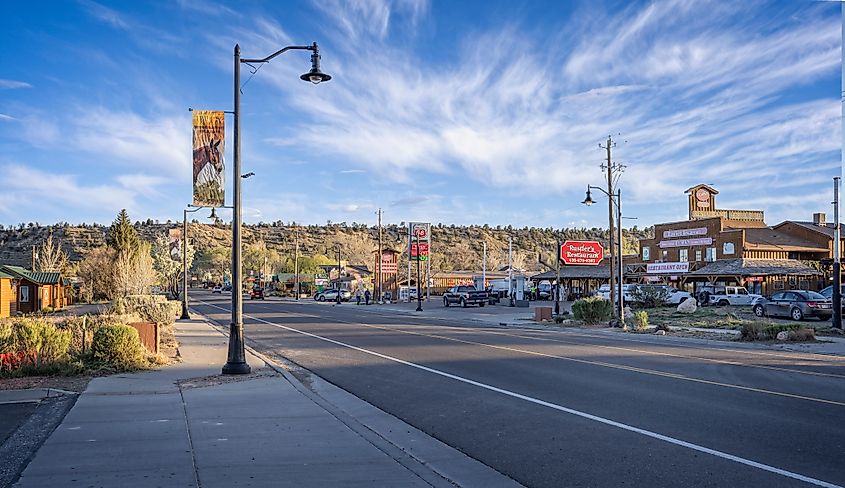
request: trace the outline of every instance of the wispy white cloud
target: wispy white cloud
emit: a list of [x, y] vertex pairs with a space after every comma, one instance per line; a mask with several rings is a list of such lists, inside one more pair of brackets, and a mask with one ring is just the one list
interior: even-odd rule
[[0, 113], [0, 120], [7, 121], [11, 121], [16, 120], [16, 118], [6, 114]]
[[[579, 16], [571, 20], [575, 49], [561, 50], [558, 44], [532, 45], [526, 34], [506, 24], [464, 40], [459, 49], [460, 65], [432, 65], [419, 61], [411, 51], [395, 49], [386, 35], [393, 13], [388, 2], [323, 4], [346, 36], [355, 36], [359, 44], [332, 59], [323, 68], [338, 75], [325, 87], [296, 86], [288, 82], [293, 73], [274, 73], [270, 81], [292, 94], [291, 101], [313, 119], [285, 143], [308, 144], [314, 151], [348, 159], [396, 181], [411, 184], [419, 172], [466, 175], [483, 186], [563, 193], [596, 181], [603, 152], [595, 146], [605, 135], [620, 132], [630, 142], [617, 147], [616, 157], [629, 165], [622, 181], [634, 202], [677, 198], [678, 192], [705, 176], [718, 183], [742, 176], [767, 174], [798, 166], [814, 172], [838, 150], [838, 101], [833, 97], [785, 102], [789, 93], [835, 72], [841, 64], [839, 19], [810, 4], [798, 15], [780, 19], [766, 6], [676, 0], [635, 5], [613, 14], [591, 9], [589, 23]], [[746, 189], [758, 184], [749, 178]]]
[[26, 82], [13, 80], [4, 79], [0, 79], [0, 89], [11, 89], [28, 88], [32, 88], [31, 84]]
[[80, 182], [77, 176], [52, 171], [48, 172], [17, 164], [8, 164], [3, 167], [5, 187], [10, 194], [14, 195], [18, 202], [26, 202], [30, 205], [41, 206], [61, 214], [61, 210], [69, 207], [88, 210], [136, 208], [135, 193], [118, 185], [91, 185]]
[[108, 24], [116, 28], [122, 29], [126, 30], [129, 26], [128, 22], [115, 10], [98, 3], [91, 0], [78, 0], [79, 4], [93, 17], [100, 21]]

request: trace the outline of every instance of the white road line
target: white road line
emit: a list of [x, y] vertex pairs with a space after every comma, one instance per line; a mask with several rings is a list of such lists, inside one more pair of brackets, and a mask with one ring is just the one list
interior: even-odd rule
[[[813, 478], [727, 453], [619, 422], [514, 392], [418, 364], [318, 335], [261, 319], [248, 315], [244, 315], [262, 323], [314, 338], [401, 364], [484, 389], [590, 420], [676, 445], [772, 473], [814, 485], [829, 488], [845, 488], [845, 487]], [[206, 305], [223, 310], [228, 309], [202, 301]]]

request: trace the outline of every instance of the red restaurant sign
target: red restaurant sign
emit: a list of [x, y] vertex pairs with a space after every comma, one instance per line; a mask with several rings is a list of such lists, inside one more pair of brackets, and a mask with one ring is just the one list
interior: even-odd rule
[[567, 265], [590, 265], [594, 266], [600, 264], [603, 258], [603, 249], [600, 243], [595, 241], [566, 241], [561, 245], [560, 252], [560, 259]]

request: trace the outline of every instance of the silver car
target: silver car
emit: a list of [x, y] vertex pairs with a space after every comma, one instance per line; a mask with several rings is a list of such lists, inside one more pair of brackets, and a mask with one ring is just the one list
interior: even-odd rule
[[775, 293], [769, 298], [760, 298], [753, 304], [753, 311], [757, 317], [769, 316], [773, 317], [782, 316], [789, 317], [797, 321], [810, 317], [815, 317], [821, 320], [829, 320], [832, 315], [832, 302], [819, 293], [805, 290], [789, 290]]
[[[334, 289], [329, 289], [322, 292], [317, 293], [314, 297], [315, 300], [323, 302], [328, 301], [336, 301], [338, 294], [338, 290]], [[347, 290], [341, 290], [340, 295], [341, 301], [349, 301], [351, 298], [351, 292]]]

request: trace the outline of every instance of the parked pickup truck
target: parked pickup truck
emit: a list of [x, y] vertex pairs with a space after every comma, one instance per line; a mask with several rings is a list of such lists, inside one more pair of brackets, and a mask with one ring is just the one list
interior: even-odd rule
[[445, 307], [449, 307], [452, 304], [459, 304], [464, 307], [466, 307], [471, 304], [476, 304], [482, 307], [484, 306], [488, 299], [488, 295], [486, 291], [478, 291], [474, 286], [462, 285], [461, 286], [451, 287], [443, 296], [443, 302]]
[[752, 305], [763, 296], [749, 293], [745, 287], [731, 286], [705, 285], [699, 289], [698, 296], [699, 304], [720, 305]]

